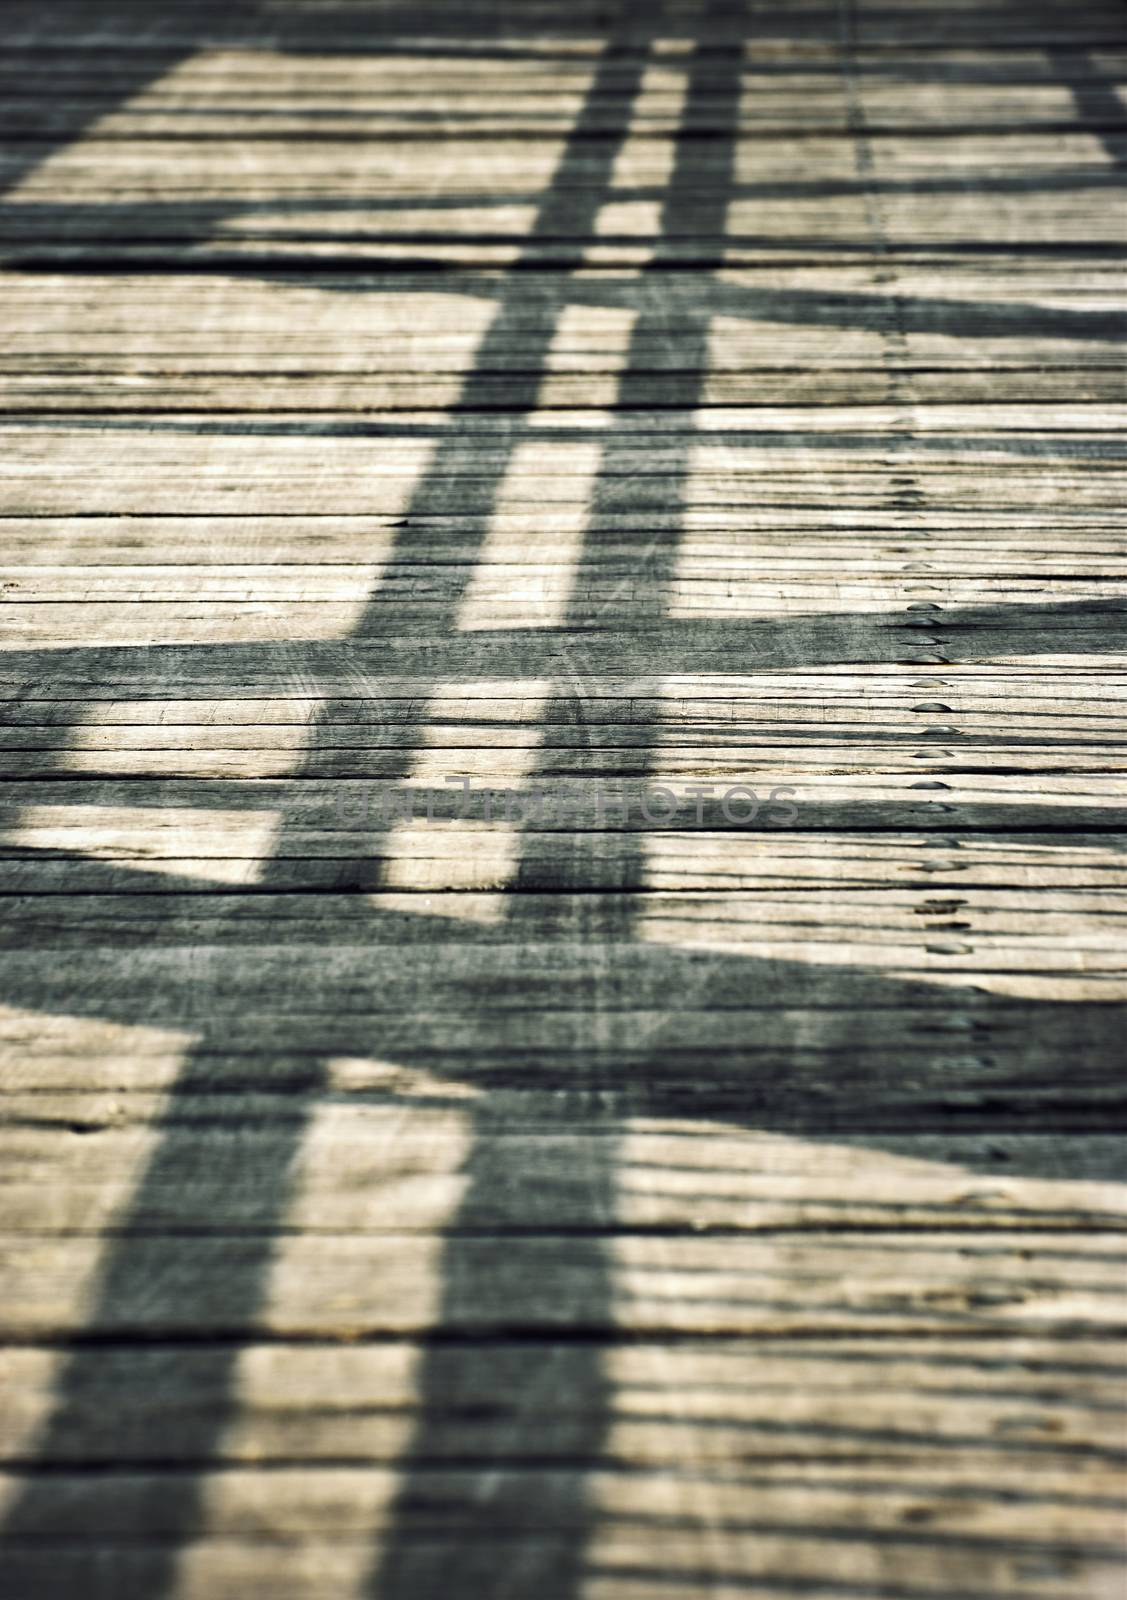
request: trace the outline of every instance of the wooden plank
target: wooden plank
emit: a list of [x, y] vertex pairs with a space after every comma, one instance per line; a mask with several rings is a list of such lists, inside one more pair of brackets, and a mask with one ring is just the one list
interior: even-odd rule
[[[895, 1542], [871, 1535], [850, 1518], [851, 1533], [812, 1538], [808, 1527], [783, 1533], [764, 1529], [735, 1533], [715, 1524], [674, 1534], [646, 1522], [636, 1530], [610, 1514], [594, 1548], [585, 1584], [592, 1600], [645, 1600], [658, 1582], [671, 1600], [697, 1600], [702, 1574], [718, 1570], [710, 1555], [721, 1538], [726, 1556], [750, 1595], [776, 1598], [798, 1583], [817, 1600], [833, 1600], [843, 1581], [864, 1592], [944, 1581], [950, 1593], [982, 1592], [1028, 1599], [1047, 1593], [1046, 1579], [1081, 1583], [1089, 1593], [1113, 1591], [1121, 1570], [1110, 1553], [1044, 1541], [992, 1550], [968, 1540], [903, 1536]], [[193, 1542], [177, 1586], [187, 1600], [200, 1600], [225, 1588], [242, 1595], [298, 1600], [322, 1582], [338, 1593], [362, 1592], [372, 1567], [372, 1540], [343, 1530], [328, 1540], [316, 1537], [275, 1541], [219, 1537]], [[388, 1567], [409, 1594], [457, 1581], [479, 1589], [491, 1581], [501, 1560], [507, 1571], [525, 1573], [545, 1595], [562, 1595], [577, 1535], [572, 1527], [555, 1536], [516, 1535], [502, 1526], [497, 1537], [483, 1540], [470, 1533], [436, 1541], [433, 1530], [381, 1537], [376, 1550], [388, 1550]], [[157, 1541], [141, 1545], [128, 1537], [118, 1541], [100, 1540], [95, 1547], [100, 1596], [147, 1594], [168, 1575], [165, 1546]], [[13, 1546], [11, 1572], [29, 1593], [64, 1597], [93, 1565], [89, 1542], [46, 1554], [40, 1541]], [[171, 1504], [161, 1518], [166, 1526], [179, 1521]], [[526, 1494], [537, 1484], [525, 1476]], [[456, 1563], [450, 1551], [463, 1548]]]
[[[666, 1346], [640, 1341], [601, 1346], [599, 1357], [621, 1392], [615, 1454], [624, 1466], [725, 1466], [765, 1482], [816, 1470], [823, 1487], [871, 1484], [865, 1516], [880, 1516], [880, 1492], [893, 1474], [907, 1492], [927, 1492], [939, 1459], [960, 1488], [949, 1513], [1035, 1485], [1043, 1515], [1056, 1501], [1065, 1537], [1069, 1509], [1102, 1525], [1111, 1507], [1085, 1506], [1083, 1491], [1104, 1492], [1120, 1441], [1113, 1424], [1124, 1376], [1117, 1350], [1105, 1340], [1078, 1337], [1065, 1347], [1030, 1332], [1003, 1343], [983, 1336], [950, 1335], [941, 1344], [912, 1338], [682, 1342]], [[512, 1460], [571, 1463], [591, 1449], [591, 1427], [600, 1427], [597, 1398], [580, 1383], [581, 1359], [567, 1340], [553, 1343], [482, 1342], [473, 1361], [450, 1345], [433, 1349], [428, 1394], [418, 1392], [419, 1346], [410, 1342], [248, 1345], [239, 1359], [240, 1415], [223, 1435], [217, 1463], [398, 1463], [405, 1420], [430, 1412], [428, 1432], [419, 1440], [429, 1466], [497, 1453], [497, 1415], [509, 1417]], [[210, 1353], [196, 1345], [108, 1345], [90, 1352], [88, 1402], [55, 1466], [77, 1459], [151, 1472], [149, 1429], [161, 1429], [163, 1462], [191, 1464], [196, 1431], [225, 1410]], [[5, 1462], [17, 1470], [51, 1403], [58, 1351], [9, 1346], [0, 1351], [0, 1365], [11, 1400], [0, 1445]], [[1071, 1445], [1065, 1467], [1045, 1448], [1055, 1437]], [[141, 1381], [121, 1381], [130, 1367]]]
[[[6, 1339], [21, 1343], [82, 1333], [88, 1338], [353, 1338], [439, 1331], [476, 1335], [588, 1329], [608, 1337], [618, 1325], [645, 1336], [874, 1333], [923, 1334], [1007, 1329], [1063, 1332], [1082, 1328], [1123, 1335], [1123, 1247], [1091, 1234], [1022, 1233], [1019, 1239], [960, 1230], [956, 1234], [867, 1232], [860, 1238], [810, 1231], [799, 1236], [622, 1234], [603, 1246], [615, 1278], [615, 1305], [606, 1304], [605, 1272], [593, 1266], [591, 1245], [565, 1232], [492, 1238], [484, 1233], [448, 1238], [443, 1245], [444, 1274], [466, 1290], [445, 1296], [437, 1325], [434, 1283], [423, 1265], [437, 1254], [411, 1235], [299, 1232], [278, 1246], [253, 1324], [237, 1312], [230, 1281], [261, 1259], [262, 1244], [233, 1232], [222, 1238], [177, 1234], [175, 1252], [158, 1233], [128, 1243], [136, 1292], [90, 1310], [87, 1295], [101, 1241], [81, 1236], [3, 1238], [7, 1298], [1, 1326]], [[185, 1281], [201, 1286], [188, 1304], [181, 1294]]]
[[[896, 1228], [917, 1232], [938, 1227], [972, 1234], [1122, 1229], [1127, 1202], [1120, 1185], [1109, 1181], [1029, 1177], [1031, 1169], [1061, 1161], [1060, 1143], [1049, 1135], [1024, 1135], [1000, 1148], [1008, 1160], [988, 1157], [982, 1139], [967, 1135], [902, 1136], [866, 1143], [859, 1135], [828, 1143], [717, 1128], [704, 1140], [692, 1125], [598, 1122], [578, 1132], [544, 1132], [531, 1113], [485, 1139], [474, 1160], [492, 1171], [477, 1227], [522, 1235], [562, 1229], [606, 1233], [658, 1230], [733, 1234]], [[270, 1190], [263, 1178], [278, 1152], [277, 1126], [246, 1127], [235, 1134], [245, 1178], [239, 1192], [216, 1201], [207, 1180], [192, 1175], [206, 1166], [223, 1135], [185, 1117], [178, 1177], [150, 1194], [143, 1230], [150, 1234], [223, 1234], [249, 1228], [316, 1234], [431, 1233], [445, 1226], [465, 1189], [465, 1112], [371, 1104], [332, 1106], [318, 1113], [295, 1172], [295, 1202], [281, 1225], [263, 1198]], [[154, 1111], [153, 1096], [118, 1096], [114, 1117], [74, 1138], [77, 1106], [57, 1094], [27, 1090], [4, 1101], [14, 1124], [0, 1135], [6, 1171], [0, 1189], [5, 1224], [11, 1233], [99, 1235], [116, 1231], [137, 1177], [160, 1136], [146, 1121]], [[614, 1218], [608, 1221], [593, 1203], [607, 1140], [615, 1140], [618, 1194]], [[1069, 1153], [1071, 1172], [1081, 1166], [1086, 1147], [1096, 1173], [1115, 1168], [1114, 1138], [1078, 1137]]]

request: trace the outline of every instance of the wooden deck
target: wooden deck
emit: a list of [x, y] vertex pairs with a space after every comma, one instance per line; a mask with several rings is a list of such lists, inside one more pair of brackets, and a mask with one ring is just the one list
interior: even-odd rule
[[5, 1600], [1107, 1600], [1124, 1594], [1122, 1112], [1127, 939], [1122, 327], [1127, 54], [1121, 9], [1101, 0], [570, 0], [264, 0], [259, 4], [8, 1], [0, 76], [0, 525], [2, 601], [0, 1312]]

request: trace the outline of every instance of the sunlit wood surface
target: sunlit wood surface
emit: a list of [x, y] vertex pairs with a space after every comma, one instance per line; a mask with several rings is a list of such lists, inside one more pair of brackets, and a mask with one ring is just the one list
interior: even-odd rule
[[[1126, 762], [1122, 437], [1124, 14], [1105, 0], [570, 0], [264, 0], [259, 4], [8, 0], [0, 65], [0, 623], [2, 627], [0, 1305], [5, 1600], [1105, 1600], [1123, 1593], [1123, 1096]], [[730, 786], [794, 792], [744, 824], [723, 803]], [[514, 793], [487, 820], [450, 779]], [[536, 818], [527, 797], [567, 782], [572, 811]], [[682, 800], [668, 823], [640, 815], [655, 785]]]

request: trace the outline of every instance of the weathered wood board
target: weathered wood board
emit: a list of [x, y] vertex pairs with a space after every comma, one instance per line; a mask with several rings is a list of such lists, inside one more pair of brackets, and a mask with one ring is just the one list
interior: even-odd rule
[[13, 0], [0, 19], [0, 1508], [4, 1600], [1019, 1600], [1109, 1600], [1124, 1588], [1127, 657], [1123, 364], [1127, 33], [1108, 0], [736, 0], [378, 0], [142, 5], [140, 0]]

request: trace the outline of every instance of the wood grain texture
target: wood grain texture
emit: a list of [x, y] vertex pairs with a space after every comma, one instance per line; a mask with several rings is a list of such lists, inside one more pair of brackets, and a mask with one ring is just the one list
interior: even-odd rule
[[1111, 1600], [1124, 1582], [1123, 1003], [1127, 996], [1127, 573], [1123, 547], [1125, 34], [1110, 1], [582, 0], [277, 0], [269, 5], [12, 0], [0, 74], [0, 1510], [6, 1600], [924, 1600]]

